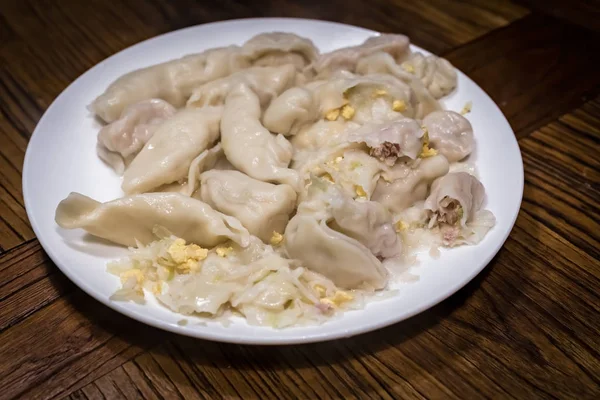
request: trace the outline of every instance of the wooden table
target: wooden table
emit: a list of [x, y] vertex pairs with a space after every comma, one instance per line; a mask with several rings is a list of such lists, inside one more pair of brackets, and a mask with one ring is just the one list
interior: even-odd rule
[[[600, 398], [600, 68], [600, 4], [580, 0], [466, 1], [432, 0], [311, 1], [267, 0], [245, 1], [89, 0], [0, 0], [0, 398], [44, 398], [69, 396], [74, 399], [121, 398], [367, 398]], [[444, 56], [481, 85], [500, 106], [517, 134], [525, 166], [525, 190], [522, 208], [510, 238], [485, 271], [452, 297], [417, 317], [376, 332], [330, 343], [282, 347], [248, 347], [195, 340], [159, 331], [129, 319], [96, 302], [72, 284], [49, 259], [36, 240], [25, 213], [21, 188], [23, 157], [31, 133], [46, 108], [68, 84], [99, 61], [135, 43], [172, 30], [216, 20], [261, 16], [288, 16], [332, 20], [410, 36], [414, 43]]]

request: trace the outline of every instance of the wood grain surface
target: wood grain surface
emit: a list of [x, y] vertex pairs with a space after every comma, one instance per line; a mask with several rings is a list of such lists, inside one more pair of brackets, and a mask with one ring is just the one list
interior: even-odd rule
[[[88, 1], [0, 0], [0, 398], [149, 399], [278, 398], [403, 398], [412, 399], [549, 398], [600, 399], [600, 145], [600, 96], [598, 2], [582, 1], [402, 1], [396, 0], [307, 2], [222, 0], [217, 2], [150, 0]], [[445, 56], [483, 87], [503, 110], [518, 137], [525, 168], [525, 187], [522, 207], [514, 229], [502, 249], [485, 270], [460, 291], [432, 309], [399, 324], [353, 338], [312, 345], [272, 347], [230, 345], [186, 338], [153, 329], [120, 315], [85, 295], [56, 268], [39, 244], [26, 217], [21, 189], [22, 165], [27, 142], [43, 112], [68, 84], [97, 62], [134, 43], [179, 28], [217, 20], [268, 16], [314, 18], [349, 23], [381, 31], [406, 33], [417, 44]]]

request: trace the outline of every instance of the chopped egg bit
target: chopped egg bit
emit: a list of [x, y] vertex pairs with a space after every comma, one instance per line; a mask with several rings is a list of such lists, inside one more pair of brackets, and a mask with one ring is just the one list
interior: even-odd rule
[[167, 252], [172, 259], [176, 271], [180, 273], [189, 273], [198, 271], [200, 267], [199, 261], [204, 260], [208, 255], [208, 249], [205, 249], [195, 244], [186, 245], [185, 239], [177, 238], [168, 249]]
[[396, 222], [395, 227], [396, 232], [400, 233], [399, 232], [407, 230], [410, 226], [409, 224], [401, 220], [400, 220]]
[[343, 304], [354, 300], [354, 296], [350, 293], [346, 291], [340, 290], [336, 290], [332, 296], [327, 296], [326, 288], [321, 285], [317, 284], [314, 288], [318, 294], [319, 298], [319, 304], [323, 307], [322, 311], [331, 311], [343, 305]]
[[472, 102], [470, 101], [468, 101], [464, 106], [460, 112], [460, 114], [465, 115], [471, 112], [472, 108]]
[[143, 285], [145, 277], [142, 271], [137, 268], [135, 268], [124, 272], [119, 275], [121, 282], [123, 288], [132, 289], [138, 294], [143, 296]]
[[232, 254], [234, 251], [233, 247], [224, 247], [220, 246], [215, 249], [216, 254], [221, 257], [224, 258], [225, 258]]
[[361, 185], [354, 185], [355, 192], [358, 197], [359, 198], [363, 199], [367, 199], [368, 198], [368, 194], [367, 193]]
[[415, 69], [413, 65], [412, 64], [404, 63], [403, 62], [402, 67], [406, 72], [413, 74], [415, 73]]
[[273, 246], [277, 246], [281, 244], [284, 238], [284, 237], [281, 233], [274, 231], [273, 232], [272, 236], [270, 240], [270, 244]]
[[434, 149], [429, 147], [429, 136], [427, 128], [424, 126], [422, 126], [423, 131], [424, 130], [422, 150], [420, 154], [419, 155], [420, 158], [425, 158], [432, 157], [438, 154], [438, 151]]
[[341, 290], [337, 290], [333, 296], [328, 297], [324, 297], [320, 299], [320, 303], [324, 305], [329, 309], [334, 309], [340, 307], [342, 304], [353, 300], [355, 298], [350, 293]]
[[346, 120], [350, 120], [355, 116], [356, 111], [350, 104], [345, 104], [339, 108], [333, 109], [326, 113], [325, 118], [330, 121], [334, 121], [338, 119], [340, 115]]
[[394, 100], [392, 103], [392, 107], [393, 111], [398, 112], [402, 112], [406, 111], [406, 102], [403, 100]]

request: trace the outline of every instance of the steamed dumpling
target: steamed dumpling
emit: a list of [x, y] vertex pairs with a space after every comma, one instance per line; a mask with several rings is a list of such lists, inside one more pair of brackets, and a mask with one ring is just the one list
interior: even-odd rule
[[334, 229], [344, 234], [357, 240], [368, 248], [376, 257], [389, 258], [399, 256], [402, 250], [401, 242], [394, 228], [391, 214], [387, 210], [384, 206], [379, 203], [371, 201], [357, 201], [346, 197], [342, 201], [332, 204], [331, 211], [333, 219], [330, 226]]
[[340, 233], [328, 227], [324, 221], [320, 222], [312, 216], [298, 214], [290, 221], [285, 232], [285, 247], [289, 256], [294, 259], [300, 260], [306, 268], [330, 278], [338, 286], [350, 289], [366, 285], [378, 289], [384, 288], [387, 283], [387, 271], [369, 249], [357, 240]]
[[285, 90], [294, 85], [296, 77], [296, 71], [292, 65], [285, 65], [277, 67], [255, 67], [240, 71], [227, 76], [205, 84], [195, 89], [187, 103], [187, 107], [193, 107], [216, 106], [223, 105], [226, 97], [233, 88], [242, 83], [247, 84], [258, 96], [262, 106], [268, 105], [271, 100]]
[[281, 32], [272, 32], [256, 35], [245, 43], [242, 48], [242, 54], [255, 66], [278, 66], [287, 64], [292, 65], [298, 70], [302, 70], [307, 65], [313, 62], [319, 56], [319, 51], [310, 40], [291, 33]]
[[309, 68], [310, 73], [318, 79], [323, 79], [328, 77], [337, 71], [344, 70], [354, 72], [357, 64], [359, 60], [371, 54], [379, 52], [389, 53], [394, 60], [401, 60], [407, 57], [410, 51], [409, 46], [410, 43], [408, 37], [398, 34], [382, 34], [368, 39], [360, 45], [343, 48], [321, 55]]
[[165, 101], [158, 99], [149, 99], [128, 107], [118, 119], [102, 128], [98, 134], [97, 152], [99, 157], [112, 167], [117, 173], [122, 174], [126, 166], [152, 136], [160, 123], [176, 114], [176, 109]]
[[312, 93], [309, 89], [300, 87], [294, 87], [287, 90], [275, 99], [271, 103], [264, 113], [263, 120], [264, 126], [272, 132], [288, 135], [293, 135], [305, 124], [314, 120], [317, 112]]
[[200, 198], [217, 210], [240, 220], [250, 233], [258, 237], [265, 242], [269, 242], [275, 232], [282, 234], [296, 205], [296, 193], [292, 187], [286, 184], [276, 185], [254, 179], [238, 171], [222, 171], [212, 170], [203, 173], [200, 177]]
[[385, 162], [389, 165], [393, 165], [398, 158], [405, 156], [415, 160], [422, 150], [422, 139], [424, 131], [416, 120], [405, 118], [400, 118], [388, 122], [377, 124], [367, 124], [349, 134], [347, 139], [351, 142], [365, 143], [369, 147], [371, 155]]
[[473, 129], [469, 121], [461, 115], [452, 111], [437, 111], [430, 114], [423, 120], [423, 124], [427, 130], [429, 139], [429, 145], [447, 158], [449, 162], [454, 162], [459, 161], [467, 156], [472, 152], [474, 145]]
[[75, 229], [80, 228], [95, 236], [126, 246], [136, 246], [136, 240], [143, 244], [147, 244], [157, 239], [153, 233], [154, 227], [163, 227], [173, 234], [187, 241], [206, 247], [213, 247], [229, 239], [245, 247], [249, 241], [249, 233], [236, 218], [218, 212], [199, 200], [176, 193], [147, 193], [122, 198], [105, 203], [101, 203], [78, 193], [71, 193], [68, 197], [60, 202], [57, 208], [55, 218], [58, 225], [66, 229]]
[[299, 186], [299, 178], [297, 172], [288, 168], [293, 152], [293, 146], [281, 135], [275, 135], [269, 132], [260, 122], [261, 111], [258, 97], [245, 83], [235, 87], [227, 97], [221, 124], [221, 143], [227, 159], [239, 170], [256, 179], [267, 182], [285, 183], [291, 185], [296, 191]]
[[191, 94], [194, 88], [204, 83], [220, 78], [247, 67], [248, 63], [241, 55], [239, 46], [231, 46], [227, 47], [211, 49], [201, 53], [190, 55], [174, 60], [133, 71], [122, 76], [112, 83], [101, 96], [95, 99], [89, 107], [91, 111], [108, 123], [120, 117], [125, 109], [131, 105], [147, 99], [158, 98], [166, 101], [176, 107], [183, 106]]
[[468, 222], [472, 220], [476, 212], [481, 209], [485, 196], [485, 190], [482, 184], [476, 177], [464, 172], [459, 172], [455, 173], [450, 173], [434, 181], [432, 185], [430, 194], [425, 201], [424, 208], [433, 212], [438, 223], [446, 223], [452, 225], [459, 223], [464, 226]]
[[495, 218], [492, 212], [482, 209], [485, 196], [485, 189], [476, 177], [464, 172], [450, 173], [443, 177], [436, 180], [432, 185], [430, 194], [424, 204], [424, 209], [433, 213], [429, 223], [429, 228], [439, 225], [443, 244], [447, 246], [454, 246], [462, 244], [478, 244], [495, 224]]
[[410, 55], [402, 64], [403, 69], [419, 78], [425, 87], [427, 88], [434, 98], [438, 99], [450, 93], [457, 85], [457, 74], [455, 69], [451, 63], [445, 59], [434, 55], [430, 55], [426, 56], [417, 52]]
[[153, 136], [131, 163], [123, 175], [122, 190], [128, 194], [149, 192], [163, 185], [187, 178], [191, 162], [219, 138], [219, 125], [223, 111], [222, 107], [208, 107], [200, 109], [187, 109], [181, 110], [171, 118], [167, 120], [159, 126]]
[[424, 200], [427, 196], [429, 185], [436, 179], [448, 173], [449, 169], [449, 164], [447, 159], [441, 155], [437, 155], [432, 157], [420, 160], [415, 167], [400, 165], [396, 165], [393, 170], [391, 179], [384, 176], [380, 178], [371, 199], [380, 203], [393, 213], [398, 213], [413, 205], [416, 201]]
[[434, 96], [417, 76], [408, 72], [398, 64], [396, 62], [393, 57], [386, 53], [379, 52], [364, 58], [359, 61], [356, 68], [356, 72], [361, 75], [382, 74], [389, 74], [404, 82], [411, 87], [417, 100], [415, 114], [415, 118], [422, 118], [432, 112], [441, 109], [439, 104]]
[[303, 87], [291, 88], [272, 101], [266, 110], [263, 119], [266, 128], [274, 132], [286, 135], [295, 135], [305, 126], [313, 123], [321, 119], [332, 121], [339, 120], [346, 120], [358, 123], [365, 123], [369, 121], [381, 122], [403, 115], [414, 118], [417, 100], [409, 86], [392, 76], [381, 74], [375, 74], [367, 76], [357, 76], [347, 72], [343, 71], [334, 75], [330, 80], [313, 82]]
[[221, 144], [219, 143], [212, 148], [204, 151], [191, 162], [188, 172], [186, 185], [180, 192], [189, 196], [192, 196], [198, 187], [200, 175], [205, 171], [215, 168], [220, 161], [224, 159], [224, 153]]

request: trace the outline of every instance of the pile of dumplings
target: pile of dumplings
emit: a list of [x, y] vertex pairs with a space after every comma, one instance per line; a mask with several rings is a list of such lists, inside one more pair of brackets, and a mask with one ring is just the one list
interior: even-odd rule
[[364, 299], [388, 287], [395, 266], [408, 263], [414, 250], [423, 246], [476, 245], [495, 224], [493, 213], [483, 209], [485, 190], [472, 169], [464, 168], [474, 147], [473, 127], [462, 114], [442, 109], [438, 100], [456, 88], [457, 72], [446, 59], [411, 51], [408, 37], [391, 33], [372, 37], [361, 44], [321, 54], [311, 41], [291, 33], [274, 32], [257, 35], [242, 45], [211, 49], [125, 74], [110, 85], [88, 108], [106, 124], [98, 132], [97, 155], [121, 176], [124, 197], [104, 203], [73, 192], [56, 207], [56, 223], [66, 229], [83, 229], [90, 234], [130, 248], [130, 257], [110, 263], [108, 270], [121, 278], [122, 288], [113, 296], [117, 300], [144, 301], [144, 293], [150, 291], [166, 306], [179, 313], [208, 316], [241, 315], [253, 324], [281, 327], [325, 321], [339, 311], [362, 306]]

